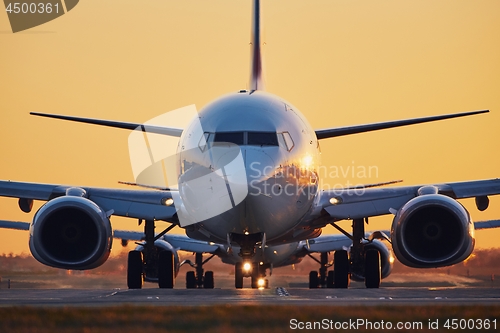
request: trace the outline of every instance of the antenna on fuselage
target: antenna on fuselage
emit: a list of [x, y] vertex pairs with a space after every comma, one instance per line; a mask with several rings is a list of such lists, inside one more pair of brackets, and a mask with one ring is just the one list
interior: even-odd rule
[[251, 68], [250, 85], [249, 90], [253, 91], [258, 90], [264, 90], [263, 73], [263, 65], [261, 47], [261, 39], [260, 4], [260, 0], [253, 0], [253, 8], [251, 36]]

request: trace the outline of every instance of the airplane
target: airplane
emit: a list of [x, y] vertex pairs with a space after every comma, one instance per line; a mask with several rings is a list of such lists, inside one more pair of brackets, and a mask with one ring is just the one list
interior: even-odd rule
[[[35, 214], [29, 228], [31, 253], [40, 263], [57, 268], [83, 270], [97, 267], [106, 261], [110, 252], [113, 237], [110, 216], [128, 217], [144, 224], [144, 238], [140, 248], [129, 253], [127, 274], [128, 288], [140, 289], [145, 278], [157, 281], [160, 288], [173, 288], [177, 271], [174, 247], [159, 248], [156, 243], [175, 226], [183, 228], [190, 239], [210, 243], [223, 244], [237, 255], [235, 285], [238, 289], [245, 264], [251, 265], [249, 271], [259, 271], [258, 250], [300, 242], [318, 237], [325, 226], [332, 225], [353, 243], [348, 249], [339, 249], [334, 252], [332, 280], [335, 288], [348, 288], [350, 278], [362, 278], [367, 288], [379, 288], [382, 275], [381, 251], [370, 245], [381, 239], [389, 239], [397, 259], [407, 266], [421, 268], [449, 266], [465, 260], [472, 252], [475, 244], [474, 226], [469, 213], [458, 199], [475, 198], [479, 211], [489, 208], [489, 196], [500, 194], [500, 179], [387, 187], [368, 187], [325, 190], [319, 189], [320, 141], [336, 137], [486, 113], [490, 110], [484, 110], [335, 128], [313, 129], [298, 109], [288, 102], [264, 90], [260, 29], [260, 0], [254, 0], [252, 6], [251, 70], [249, 87], [221, 97], [204, 107], [185, 128], [76, 117], [32, 112], [33, 115], [124, 129], [149, 134], [178, 138], [177, 152], [174, 156], [178, 187], [165, 187], [137, 182], [130, 185], [153, 188], [135, 190], [6, 181], [0, 181], [0, 196], [19, 198], [19, 208], [26, 213], [31, 212], [34, 200], [47, 201]], [[394, 215], [390, 237], [381, 232], [374, 232], [366, 237], [365, 226], [369, 218], [381, 215]], [[349, 219], [353, 225], [350, 233], [337, 223]], [[161, 221], [171, 224], [160, 233], [154, 231]], [[499, 227], [492, 222], [486, 227]], [[155, 161], [157, 167], [161, 167], [161, 161]]]

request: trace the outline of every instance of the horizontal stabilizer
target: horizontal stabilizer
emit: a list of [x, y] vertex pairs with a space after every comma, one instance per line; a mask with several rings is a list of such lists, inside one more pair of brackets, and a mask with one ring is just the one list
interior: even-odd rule
[[127, 185], [153, 189], [164, 191], [178, 191], [178, 189], [175, 189], [166, 187], [151, 185], [135, 183], [132, 182], [118, 181], [119, 184]]
[[318, 139], [323, 139], [354, 134], [391, 128], [405, 126], [422, 123], [467, 116], [485, 113], [489, 113], [489, 110], [480, 110], [478, 111], [474, 111], [444, 115], [410, 119], [384, 122], [360, 125], [342, 127], [318, 130], [315, 131]]
[[178, 128], [158, 126], [152, 125], [148, 125], [137, 123], [124, 122], [104, 120], [89, 118], [85, 118], [52, 114], [48, 114], [35, 112], [30, 112], [31, 115], [65, 120], [86, 123], [91, 124], [111, 127], [132, 130], [141, 130], [144, 132], [160, 134], [177, 137], [180, 137], [183, 131], [183, 130]]
[[500, 226], [500, 220], [491, 220], [487, 221], [483, 221], [475, 222], [474, 225], [476, 230], [486, 229], [495, 228], [499, 228]]
[[0, 220], [0, 228], [10, 229], [19, 230], [29, 230], [30, 226], [30, 223], [26, 222], [10, 221]]
[[[183, 235], [168, 234], [168, 235], [163, 236], [163, 240], [168, 242], [175, 248], [185, 251], [191, 252], [206, 253], [225, 253], [224, 246], [220, 244], [196, 240]], [[127, 240], [141, 241], [145, 239], [144, 233], [135, 231], [115, 230], [112, 236], [115, 238]]]
[[403, 180], [392, 180], [394, 181], [381, 182], [379, 183], [365, 184], [349, 187], [343, 188], [343, 190], [362, 189], [368, 188], [379, 187], [395, 184], [403, 182]]

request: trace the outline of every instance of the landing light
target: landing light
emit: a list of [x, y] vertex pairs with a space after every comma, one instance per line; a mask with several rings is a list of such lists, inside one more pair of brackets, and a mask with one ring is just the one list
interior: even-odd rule
[[333, 197], [331, 198], [330, 198], [329, 202], [331, 203], [329, 204], [336, 205], [337, 205], [341, 203], [342, 202], [340, 198]]
[[172, 198], [165, 198], [162, 200], [164, 205], [166, 206], [170, 206], [173, 205], [174, 201]]
[[248, 233], [250, 232], [246, 231], [243, 233], [248, 236], [250, 234]]
[[247, 272], [251, 270], [251, 268], [252, 268], [250, 263], [246, 262], [248, 263], [244, 263], [243, 268], [243, 270]]

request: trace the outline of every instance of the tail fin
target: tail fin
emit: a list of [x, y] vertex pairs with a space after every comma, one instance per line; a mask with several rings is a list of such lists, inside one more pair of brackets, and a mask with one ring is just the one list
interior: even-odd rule
[[263, 73], [263, 66], [261, 50], [261, 36], [260, 13], [260, 0], [253, 0], [253, 10], [252, 25], [251, 48], [251, 70], [250, 85], [249, 90], [253, 91], [256, 90], [264, 90]]

